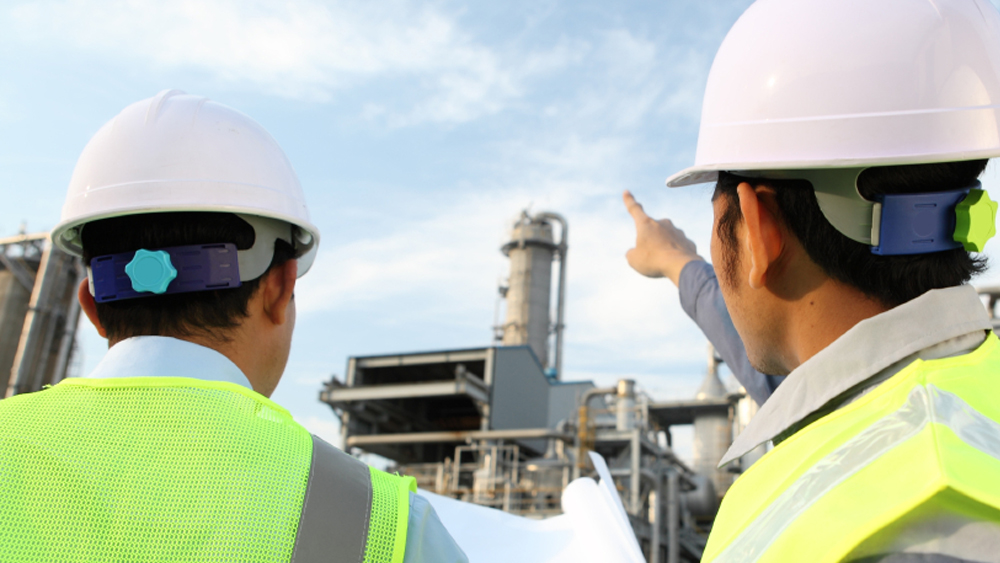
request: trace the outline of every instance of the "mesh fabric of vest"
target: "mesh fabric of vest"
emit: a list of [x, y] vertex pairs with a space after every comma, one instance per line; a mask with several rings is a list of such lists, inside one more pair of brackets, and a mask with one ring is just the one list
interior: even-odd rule
[[416, 482], [414, 478], [388, 474], [371, 467], [372, 492], [371, 513], [363, 563], [401, 563], [404, 555], [407, 531], [410, 491], [416, 492]]
[[278, 405], [238, 385], [183, 378], [128, 378], [102, 380], [72, 379], [40, 392], [21, 395], [0, 401], [0, 560], [5, 562], [52, 561], [169, 561], [254, 562], [289, 561], [294, 545], [312, 454], [311, 436]]

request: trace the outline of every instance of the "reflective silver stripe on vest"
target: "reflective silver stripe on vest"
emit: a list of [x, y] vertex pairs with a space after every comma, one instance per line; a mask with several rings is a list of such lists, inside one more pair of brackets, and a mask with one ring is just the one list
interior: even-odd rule
[[313, 435], [313, 451], [311, 467], [294, 549], [291, 559], [291, 563], [359, 563], [363, 561], [369, 526], [372, 495], [371, 475], [368, 466]]
[[968, 445], [1000, 460], [1000, 424], [978, 412], [956, 395], [931, 385], [918, 386], [910, 392], [906, 403], [896, 411], [879, 420], [815, 464], [790, 486], [769, 506], [734, 540], [713, 560], [720, 563], [752, 561], [761, 556], [791, 523], [798, 518], [825, 494], [890, 450], [916, 435], [930, 422], [945, 425]]
[[976, 410], [955, 394], [941, 390], [933, 385], [928, 385], [932, 398], [933, 421], [947, 426], [966, 444], [982, 452], [1000, 460], [1000, 423], [989, 418]]

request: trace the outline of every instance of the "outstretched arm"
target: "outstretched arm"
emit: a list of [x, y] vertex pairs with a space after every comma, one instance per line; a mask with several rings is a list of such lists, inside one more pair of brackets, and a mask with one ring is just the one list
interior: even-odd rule
[[624, 192], [625, 205], [635, 222], [637, 235], [636, 245], [625, 254], [629, 265], [642, 275], [654, 278], [667, 277], [678, 287], [682, 308], [696, 323], [752, 398], [759, 404], [763, 403], [777, 386], [780, 378], [765, 375], [757, 371], [750, 365], [741, 339], [733, 325], [722, 297], [714, 270], [697, 252], [695, 244], [668, 219], [655, 220], [648, 216], [630, 192]]

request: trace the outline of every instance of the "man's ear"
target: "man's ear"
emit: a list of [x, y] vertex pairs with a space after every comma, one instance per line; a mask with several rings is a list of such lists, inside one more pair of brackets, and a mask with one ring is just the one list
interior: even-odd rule
[[263, 299], [263, 309], [265, 316], [271, 320], [275, 325], [281, 325], [287, 322], [287, 308], [293, 297], [297, 276], [297, 260], [293, 259], [287, 261], [281, 265], [273, 268], [266, 273], [261, 281], [260, 291]]
[[748, 183], [744, 182], [738, 186], [737, 191], [746, 231], [745, 243], [750, 263], [748, 284], [755, 289], [763, 288], [768, 281], [768, 273], [774, 271], [775, 263], [781, 255], [784, 247], [784, 237], [778, 221], [777, 208], [773, 190], [764, 186], [755, 188]]
[[107, 338], [106, 331], [101, 322], [97, 314], [96, 304], [94, 298], [91, 294], [89, 288], [89, 281], [85, 278], [78, 287], [78, 298], [81, 308], [91, 322], [97, 330], [101, 337]]

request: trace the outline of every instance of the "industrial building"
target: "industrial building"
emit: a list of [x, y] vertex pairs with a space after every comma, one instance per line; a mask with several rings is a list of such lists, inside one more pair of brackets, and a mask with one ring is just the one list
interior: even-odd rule
[[0, 240], [0, 398], [22, 393], [40, 390], [43, 386], [54, 384], [65, 378], [73, 365], [76, 332], [80, 311], [76, 293], [79, 283], [86, 275], [81, 260], [61, 251], [49, 242], [49, 233], [22, 234]]
[[[389, 460], [393, 470], [416, 478], [421, 489], [536, 519], [560, 514], [560, 493], [573, 478], [593, 474], [586, 452], [595, 451], [606, 459], [645, 556], [652, 562], [698, 561], [720, 500], [738, 472], [764, 452], [754, 452], [722, 471], [715, 466], [756, 408], [744, 393], [728, 393], [718, 376], [719, 359], [710, 352], [705, 378], [697, 395], [688, 400], [661, 402], [639, 391], [632, 380], [620, 380], [614, 387], [598, 387], [589, 381], [565, 381], [561, 375], [569, 225], [556, 213], [523, 214], [513, 226], [509, 241], [500, 248], [510, 261], [509, 280], [500, 290], [507, 302], [505, 322], [496, 327], [496, 341], [493, 346], [349, 358], [344, 381], [332, 377], [319, 395], [339, 416], [345, 450], [377, 454]], [[677, 457], [672, 448], [671, 429], [681, 425], [694, 425], [694, 462], [689, 465]], [[553, 267], [558, 265], [558, 276], [553, 284]]]

